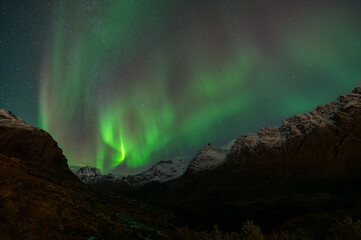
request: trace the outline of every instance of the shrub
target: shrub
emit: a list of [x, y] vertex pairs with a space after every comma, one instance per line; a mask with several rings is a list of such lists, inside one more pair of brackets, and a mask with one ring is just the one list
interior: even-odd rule
[[256, 226], [253, 222], [253, 221], [248, 220], [243, 224], [240, 235], [242, 240], [264, 240], [264, 236], [262, 234], [260, 227]]

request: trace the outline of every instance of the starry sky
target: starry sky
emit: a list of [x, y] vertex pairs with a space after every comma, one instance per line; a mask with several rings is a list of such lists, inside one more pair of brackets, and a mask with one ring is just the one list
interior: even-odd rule
[[59, 144], [69, 161], [69, 165], [94, 166], [105, 172], [123, 174], [139, 172], [160, 160], [178, 159], [191, 156], [210, 141], [221, 148], [240, 135], [255, 131], [266, 126], [279, 126], [283, 118], [312, 110], [319, 105], [328, 103], [339, 95], [350, 91], [361, 83], [361, 0], [312, 0], [308, 1], [284, 0], [246, 0], [242, 1], [208, 0], [67, 0], [60, 1], [31, 0], [2, 0], [0, 4], [0, 62], [0, 107], [10, 110], [27, 122], [42, 128], [49, 132]]

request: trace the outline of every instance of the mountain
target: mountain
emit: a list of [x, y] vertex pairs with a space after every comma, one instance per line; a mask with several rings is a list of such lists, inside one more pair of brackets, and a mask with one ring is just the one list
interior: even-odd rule
[[212, 143], [208, 143], [208, 145], [207, 145], [200, 150], [192, 160], [189, 165], [187, 169], [188, 174], [189, 173], [195, 173], [212, 170], [218, 167], [223, 164], [226, 159], [226, 156], [227, 150], [216, 148]]
[[[211, 142], [200, 150], [191, 161], [187, 160], [175, 161], [161, 161], [149, 169], [139, 174], [122, 177], [121, 181], [140, 186], [153, 181], [164, 182], [179, 178], [183, 173], [187, 176], [223, 168], [229, 168], [230, 172], [236, 171], [237, 175], [254, 177], [271, 178], [293, 176], [314, 176], [318, 177], [337, 176], [359, 172], [361, 166], [359, 150], [360, 144], [359, 138], [360, 124], [360, 88], [355, 88], [352, 93], [343, 95], [328, 105], [319, 106], [311, 112], [294, 116], [283, 120], [281, 127], [270, 127], [262, 128], [259, 132], [241, 136], [235, 140], [229, 151], [215, 147]], [[262, 171], [263, 173], [259, 175], [252, 171]]]
[[165, 183], [176, 179], [183, 175], [187, 168], [189, 164], [190, 160], [186, 159], [180, 159], [182, 160], [170, 161], [161, 161], [157, 163], [149, 169], [141, 173], [134, 175], [129, 175], [125, 177], [118, 178], [116, 182], [121, 182], [127, 184], [131, 186], [142, 186], [151, 183]]
[[161, 192], [152, 195], [150, 191], [143, 198], [150, 203], [155, 204], [166, 205], [182, 219], [187, 222], [199, 227], [206, 227], [213, 224], [218, 224], [232, 230], [241, 224], [244, 219], [253, 219], [262, 225], [264, 229], [272, 229], [278, 226], [286, 219], [311, 211], [336, 211], [337, 206], [360, 206], [359, 200], [353, 196], [361, 195], [358, 185], [361, 177], [361, 88], [356, 88], [350, 93], [342, 95], [330, 104], [320, 106], [308, 113], [296, 115], [284, 120], [280, 128], [272, 127], [263, 128], [256, 133], [240, 136], [235, 142], [225, 158], [219, 166], [213, 169], [195, 174], [188, 171], [178, 180]]
[[51, 173], [67, 178], [75, 179], [67, 164], [67, 160], [58, 145], [48, 133], [41, 129], [27, 124], [22, 120], [9, 111], [0, 109], [0, 153], [6, 156], [18, 159], [21, 159], [21, 163], [27, 166], [54, 172]]
[[194, 173], [211, 170], [221, 165], [225, 161], [227, 150], [217, 148], [211, 143], [210, 143], [200, 150], [193, 159], [185, 159], [170, 161], [160, 161], [147, 170], [138, 174], [125, 176], [117, 178], [110, 174], [104, 176], [98, 169], [94, 168], [84, 167], [79, 169], [75, 174], [80, 180], [86, 183], [99, 183], [107, 181], [116, 184], [122, 184], [133, 187], [140, 187], [151, 183], [160, 184], [165, 184], [175, 180], [182, 176], [186, 171]]
[[[240, 136], [236, 140], [229, 151], [219, 149], [210, 144], [201, 149], [191, 161], [187, 169], [182, 176], [166, 184], [154, 186], [140, 186], [132, 190], [114, 184], [107, 185], [107, 190], [124, 194], [146, 202], [152, 205], [165, 207], [175, 213], [180, 222], [199, 229], [210, 228], [215, 224], [225, 229], [232, 231], [236, 229], [247, 219], [253, 219], [267, 231], [280, 227], [285, 222], [295, 217], [310, 214], [331, 213], [347, 206], [350, 214], [360, 213], [357, 217], [361, 217], [361, 192], [359, 188], [361, 181], [361, 87], [339, 97], [330, 104], [319, 106], [311, 112], [297, 115], [283, 120], [281, 127], [266, 127], [255, 133]], [[101, 188], [101, 184], [93, 187]]]
[[314, 110], [308, 113], [295, 115], [282, 121], [282, 126], [278, 128], [270, 127], [261, 129], [259, 132], [245, 136], [240, 136], [233, 145], [228, 155], [226, 164], [228, 168], [237, 169], [237, 173], [249, 175], [254, 175], [253, 171], [262, 172], [263, 177], [271, 178], [280, 178], [290, 176], [327, 177], [332, 177], [350, 175], [359, 175], [361, 170], [361, 143], [360, 139], [361, 131], [361, 88], [356, 88], [351, 93], [342, 95], [330, 104], [319, 106]]
[[117, 178], [110, 174], [104, 176], [97, 168], [89, 168], [88, 166], [80, 168], [75, 174], [80, 180], [86, 183], [99, 183], [107, 181], [116, 184], [122, 184], [133, 187], [140, 187], [151, 183], [164, 184], [177, 179], [183, 175], [186, 171], [194, 173], [208, 171], [218, 167], [225, 161], [227, 150], [217, 148], [211, 143], [210, 143], [200, 150], [193, 159], [185, 159], [170, 161], [160, 161], [147, 170], [138, 174], [125, 176]]
[[115, 180], [115, 177], [111, 174], [104, 175], [96, 168], [91, 168], [87, 166], [83, 167], [81, 167], [77, 172], [76, 170], [75, 174], [82, 182], [87, 183], [97, 182], [104, 181], [111, 181]]
[[88, 184], [101, 183], [107, 182], [117, 184], [123, 184], [127, 186], [136, 187], [142, 186], [153, 183], [160, 183], [160, 184], [175, 180], [184, 174], [190, 162], [190, 159], [180, 159], [182, 160], [170, 161], [161, 161], [157, 163], [149, 169], [138, 174], [125, 176], [120, 177], [116, 178], [111, 174], [103, 175], [99, 169], [95, 168], [86, 167], [82, 167], [74, 173], [81, 181]]
[[0, 239], [45, 239], [67, 239], [71, 240], [90, 239], [175, 239], [171, 236], [175, 232], [170, 220], [172, 216], [169, 212], [150, 207], [136, 201], [127, 199], [121, 196], [93, 190], [79, 180], [70, 170], [67, 164], [67, 160], [53, 138], [45, 131], [27, 124], [10, 112], [0, 108]]

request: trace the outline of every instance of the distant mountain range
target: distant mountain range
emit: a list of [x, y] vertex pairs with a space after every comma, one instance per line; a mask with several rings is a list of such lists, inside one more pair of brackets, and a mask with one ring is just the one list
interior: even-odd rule
[[[77, 171], [76, 175], [85, 182], [95, 182], [112, 180], [116, 183], [125, 183], [136, 186], [142, 186], [152, 182], [158, 182], [163, 183], [180, 178], [203, 173], [209, 171], [217, 171], [224, 168], [229, 168], [227, 176], [233, 173], [237, 175], [269, 179], [282, 178], [292, 176], [327, 177], [358, 173], [361, 167], [360, 156], [361, 145], [359, 135], [360, 121], [360, 100], [361, 88], [356, 88], [352, 93], [343, 95], [330, 104], [318, 107], [309, 113], [299, 114], [284, 120], [281, 127], [266, 127], [255, 133], [239, 137], [233, 144], [229, 151], [216, 147], [210, 143], [203, 148], [190, 160], [185, 159], [177, 161], [161, 161], [142, 173], [118, 178], [103, 176], [98, 169], [86, 167]], [[87, 178], [90, 171], [95, 178]]]
[[[339, 97], [330, 104], [319, 106], [309, 113], [299, 114], [283, 120], [281, 127], [266, 127], [255, 133], [240, 136], [233, 144], [229, 152], [209, 144], [199, 151], [192, 160], [180, 162], [160, 162], [145, 172], [136, 175], [116, 179], [106, 183], [100, 181], [90, 185], [96, 189], [103, 189], [136, 198], [151, 204], [168, 208], [172, 211], [184, 222], [200, 228], [208, 228], [216, 223], [232, 231], [246, 219], [254, 219], [271, 230], [286, 219], [309, 210], [308, 204], [313, 203], [311, 209], [328, 210], [347, 204], [350, 199], [345, 195], [360, 192], [357, 187], [361, 176], [361, 87]], [[331, 207], [326, 199], [335, 199]], [[320, 194], [326, 198], [317, 198]], [[346, 189], [350, 190], [345, 194]]]

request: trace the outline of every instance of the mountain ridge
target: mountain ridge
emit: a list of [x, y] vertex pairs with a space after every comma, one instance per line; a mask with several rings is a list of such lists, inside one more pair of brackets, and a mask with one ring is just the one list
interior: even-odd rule
[[[272, 162], [276, 165], [272, 167], [267, 165], [263, 166], [273, 173], [267, 175], [277, 176], [314, 174], [318, 175], [322, 173], [311, 173], [306, 164], [301, 162], [310, 157], [313, 153], [307, 153], [307, 156], [298, 157], [293, 163], [298, 163], [297, 167], [290, 165], [286, 159], [291, 159], [293, 152], [299, 151], [302, 147], [301, 138], [307, 137], [315, 132], [320, 135], [321, 140], [327, 140], [324, 135], [331, 134], [333, 130], [335, 136], [343, 140], [334, 144], [334, 151], [341, 155], [339, 147], [346, 138], [348, 134], [343, 131], [351, 131], [345, 129], [344, 125], [349, 121], [355, 121], [360, 118], [361, 94], [361, 87], [357, 87], [350, 93], [342, 95], [329, 104], [318, 106], [316, 109], [304, 114], [297, 114], [291, 117], [284, 119], [280, 127], [269, 127], [261, 128], [258, 132], [239, 136], [234, 143], [229, 151], [215, 147], [211, 142], [199, 150], [189, 163], [183, 175], [175, 177], [168, 177], [172, 180], [185, 176], [214, 170], [228, 164], [235, 164], [238, 172], [241, 169], [246, 169], [248, 165], [261, 163], [265, 153], [278, 156], [280, 160]], [[327, 171], [325, 168], [323, 174], [343, 175], [342, 170], [346, 171], [347, 166], [342, 166], [336, 167], [332, 164]], [[147, 170], [139, 174], [127, 176], [128, 179], [147, 178], [149, 170], [153, 168], [163, 161], [160, 161]], [[342, 121], [343, 127], [341, 130], [337, 127], [338, 121]], [[285, 149], [292, 149], [292, 153], [284, 155]], [[351, 108], [358, 111], [350, 113], [347, 112]], [[132, 184], [140, 186], [147, 184], [144, 180], [142, 184]], [[250, 158], [253, 158], [253, 162], [246, 161]], [[247, 176], [247, 170], [241, 174]], [[329, 133], [322, 133], [326, 128]], [[127, 177], [123, 177], [123, 182], [127, 182], [126, 178]], [[281, 168], [283, 172], [276, 172]], [[360, 164], [357, 168], [361, 168]], [[127, 181], [131, 185], [131, 181]]]
[[[187, 224], [199, 229], [209, 228], [216, 224], [231, 231], [248, 219], [253, 219], [267, 230], [277, 228], [287, 219], [310, 211], [309, 205], [311, 200], [313, 211], [333, 211], [351, 200], [344, 196], [351, 198], [354, 205], [359, 205], [358, 200], [349, 195], [353, 192], [358, 193], [358, 184], [361, 180], [361, 88], [357, 87], [350, 93], [343, 94], [329, 104], [319, 106], [314, 110], [307, 113], [296, 115], [285, 119], [280, 127], [270, 127], [262, 128], [258, 132], [239, 136], [225, 157], [217, 167], [197, 172], [187, 170], [183, 175], [173, 181], [163, 184], [139, 186], [135, 188], [109, 183], [105, 185], [100, 184], [92, 186], [97, 189], [106, 188], [107, 190], [133, 197], [152, 205], [165, 207], [175, 213], [182, 223]], [[200, 163], [213, 162], [201, 149], [198, 153], [206, 157]], [[314, 196], [326, 196], [334, 201], [325, 201]], [[213, 151], [214, 146], [209, 145], [203, 148]], [[298, 203], [295, 199], [300, 199]]]

